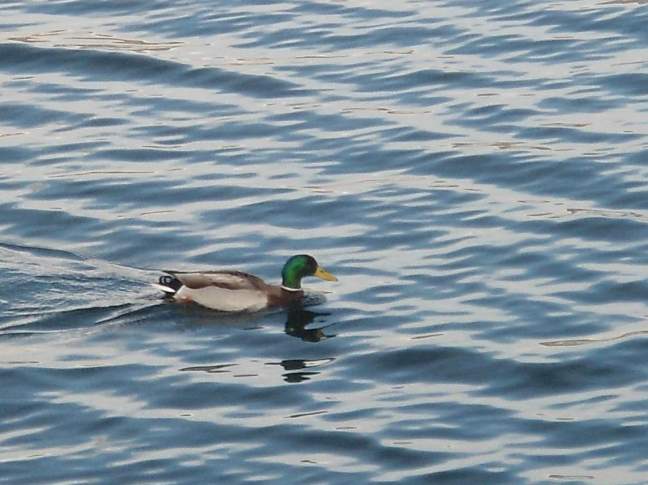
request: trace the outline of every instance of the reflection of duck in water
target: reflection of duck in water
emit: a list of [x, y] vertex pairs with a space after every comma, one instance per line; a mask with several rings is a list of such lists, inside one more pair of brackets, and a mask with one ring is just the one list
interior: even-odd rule
[[316, 317], [330, 315], [329, 313], [313, 312], [305, 309], [299, 304], [292, 304], [288, 310], [288, 317], [285, 326], [285, 333], [291, 336], [296, 337], [309, 342], [318, 342], [323, 339], [335, 336], [335, 335], [325, 335], [323, 328], [306, 329], [305, 327], [314, 321]]
[[288, 259], [282, 270], [282, 285], [270, 285], [258, 277], [244, 272], [234, 271], [183, 272], [165, 271], [167, 275], [161, 277], [155, 287], [163, 291], [172, 299], [179, 302], [193, 302], [211, 309], [229, 312], [256, 311], [269, 307], [286, 306], [302, 300], [305, 294], [301, 286], [301, 279], [308, 276], [313, 276], [330, 281], [338, 281], [334, 276], [319, 266], [315, 259], [308, 255], [297, 255]]
[[314, 370], [303, 370], [306, 369], [311, 369], [319, 367], [319, 366], [328, 364], [334, 361], [334, 358], [324, 358], [326, 359], [312, 360], [304, 360], [298, 359], [284, 360], [279, 363], [284, 369], [287, 372], [283, 374], [284, 381], [291, 383], [297, 383], [309, 380], [314, 376], [320, 374], [320, 371]]

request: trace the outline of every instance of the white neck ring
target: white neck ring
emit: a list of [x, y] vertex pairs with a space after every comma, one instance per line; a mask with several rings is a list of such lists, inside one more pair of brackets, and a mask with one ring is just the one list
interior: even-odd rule
[[290, 288], [283, 285], [281, 285], [280, 288], [286, 291], [293, 292], [297, 292], [304, 291], [300, 288], [296, 289], [297, 288]]

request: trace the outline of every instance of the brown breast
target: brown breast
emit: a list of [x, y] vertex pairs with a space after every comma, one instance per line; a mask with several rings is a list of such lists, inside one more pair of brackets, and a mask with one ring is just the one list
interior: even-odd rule
[[294, 302], [301, 300], [303, 298], [304, 294], [303, 290], [297, 291], [288, 291], [283, 289], [279, 286], [273, 285], [267, 285], [268, 297], [268, 306], [287, 306]]

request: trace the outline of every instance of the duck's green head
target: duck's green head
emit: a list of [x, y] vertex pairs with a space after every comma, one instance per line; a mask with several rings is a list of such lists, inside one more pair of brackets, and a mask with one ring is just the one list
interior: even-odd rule
[[330, 281], [337, 281], [337, 278], [327, 271], [320, 267], [314, 258], [309, 255], [296, 255], [288, 259], [282, 270], [282, 286], [288, 289], [301, 289], [301, 278], [309, 276], [313, 276]]

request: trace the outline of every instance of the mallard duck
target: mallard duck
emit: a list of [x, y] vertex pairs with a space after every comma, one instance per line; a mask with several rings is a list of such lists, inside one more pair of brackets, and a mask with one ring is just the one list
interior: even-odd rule
[[315, 259], [309, 255], [296, 255], [288, 259], [281, 272], [282, 278], [282, 285], [271, 285], [256, 276], [241, 271], [223, 271], [189, 272], [165, 271], [166, 275], [160, 277], [159, 284], [152, 285], [164, 292], [175, 301], [184, 303], [193, 302], [211, 309], [228, 312], [258, 311], [270, 307], [286, 306], [303, 298], [304, 292], [301, 286], [301, 279], [308, 276], [313, 276], [329, 281], [337, 281], [336, 277], [318, 265]]

